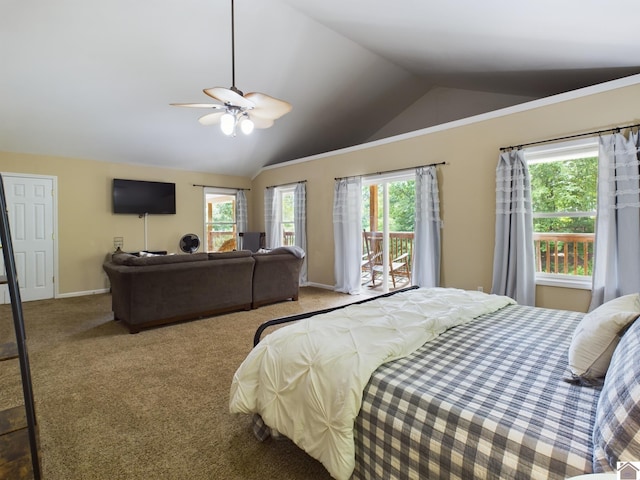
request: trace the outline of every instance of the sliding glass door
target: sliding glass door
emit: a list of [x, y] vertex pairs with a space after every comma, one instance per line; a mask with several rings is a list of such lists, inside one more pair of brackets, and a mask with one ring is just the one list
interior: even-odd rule
[[371, 176], [363, 179], [362, 196], [363, 251], [362, 274], [362, 284], [386, 292], [392, 289], [402, 288], [411, 284], [411, 268], [415, 221], [415, 174], [403, 172], [392, 174]]

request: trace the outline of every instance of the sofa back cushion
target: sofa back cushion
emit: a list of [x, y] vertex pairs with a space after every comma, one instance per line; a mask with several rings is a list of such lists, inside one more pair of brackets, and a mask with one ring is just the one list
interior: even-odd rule
[[305, 258], [305, 253], [303, 249], [297, 246], [280, 246], [282, 247], [277, 247], [266, 252], [265, 254], [290, 254], [295, 256], [298, 258]]
[[126, 253], [117, 253], [112, 256], [112, 262], [117, 265], [132, 266], [144, 266], [170, 264], [178, 263], [204, 261], [208, 259], [208, 253], [199, 253], [184, 255], [158, 255], [141, 257]]
[[218, 252], [214, 252], [208, 253], [208, 258], [211, 260], [221, 260], [233, 258], [239, 258], [250, 257], [252, 252], [249, 250], [237, 250], [239, 251]]

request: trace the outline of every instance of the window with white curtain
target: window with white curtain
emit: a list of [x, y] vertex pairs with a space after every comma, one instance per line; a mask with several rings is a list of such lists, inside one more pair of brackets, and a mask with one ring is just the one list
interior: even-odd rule
[[597, 193], [598, 151], [597, 139], [581, 139], [572, 141], [528, 148], [524, 151], [531, 179], [531, 191], [533, 214], [534, 247], [536, 266], [536, 284], [590, 289], [592, 281]]

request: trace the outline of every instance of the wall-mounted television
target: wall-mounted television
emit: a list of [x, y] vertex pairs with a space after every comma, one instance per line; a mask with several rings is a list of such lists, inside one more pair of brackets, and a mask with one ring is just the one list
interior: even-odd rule
[[158, 182], [121, 179], [113, 179], [113, 213], [118, 214], [136, 214], [140, 215], [149, 214], [176, 214], [175, 183]]

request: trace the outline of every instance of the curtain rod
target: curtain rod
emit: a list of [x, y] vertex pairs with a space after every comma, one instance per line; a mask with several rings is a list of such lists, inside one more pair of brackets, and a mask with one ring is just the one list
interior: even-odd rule
[[378, 175], [382, 174], [389, 173], [404, 171], [408, 171], [414, 169], [427, 167], [434, 166], [444, 165], [448, 165], [448, 162], [443, 161], [443, 162], [434, 163], [425, 165], [421, 165], [412, 167], [401, 168], [383, 171], [376, 172], [369, 174], [358, 175], [346, 177], [335, 177], [334, 180], [340, 180], [348, 178], [354, 178], [367, 175]]
[[207, 185], [197, 184], [193, 184], [194, 187], [214, 188], [233, 190], [240, 190], [249, 191], [252, 189], [248, 188], [229, 187], [217, 186]]
[[526, 143], [518, 145], [506, 147], [500, 147], [500, 150], [509, 150], [514, 148], [519, 149], [523, 147], [558, 141], [565, 140], [587, 136], [592, 136], [599, 135], [603, 133], [612, 132], [618, 132], [623, 129], [627, 129], [636, 127], [640, 127], [640, 124], [633, 124], [631, 125], [622, 126], [596, 131], [588, 132], [544, 140]]
[[267, 189], [280, 187], [285, 186], [298, 184], [307, 182], [307, 180], [301, 180], [299, 181], [286, 183], [284, 184], [268, 186], [266, 187]]

